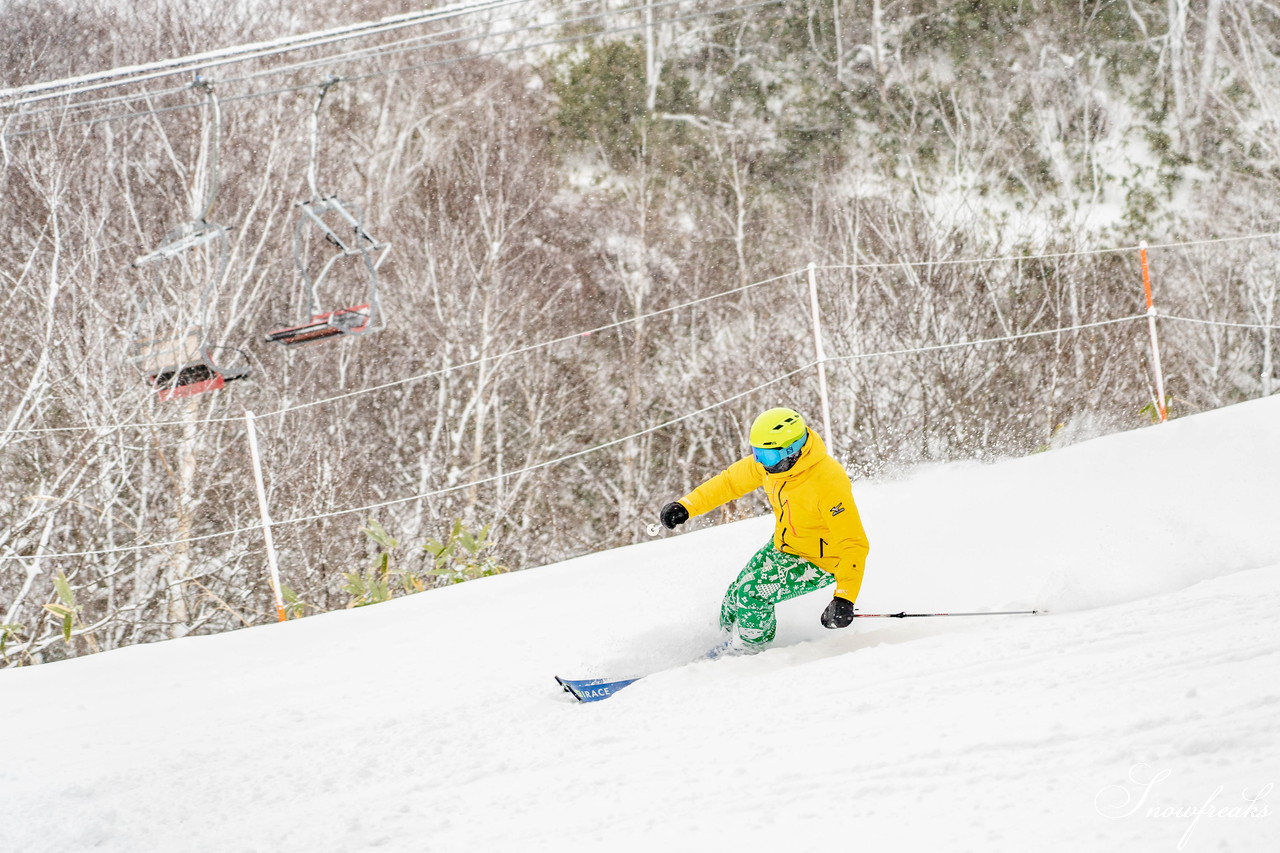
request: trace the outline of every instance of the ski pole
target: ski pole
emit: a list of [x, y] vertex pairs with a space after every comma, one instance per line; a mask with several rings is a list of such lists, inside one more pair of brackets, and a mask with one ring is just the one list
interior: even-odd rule
[[934, 613], [909, 613], [905, 612], [891, 613], [855, 613], [854, 618], [910, 618], [933, 617], [982, 616], [1015, 615], [1031, 615], [1045, 613], [1045, 610], [1021, 610], [1019, 611], [994, 611], [946, 613], [942, 612]]

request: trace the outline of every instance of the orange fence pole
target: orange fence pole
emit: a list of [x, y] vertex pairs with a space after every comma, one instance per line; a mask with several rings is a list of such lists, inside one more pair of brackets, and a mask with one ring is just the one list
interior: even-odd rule
[[1165, 400], [1165, 394], [1156, 323], [1157, 311], [1155, 306], [1150, 278], [1147, 247], [1144, 240], [1139, 247], [1140, 259], [1146, 302], [1148, 322], [1152, 348], [1154, 374], [1156, 386], [1156, 409], [1160, 422], [1167, 422], [1168, 418]]

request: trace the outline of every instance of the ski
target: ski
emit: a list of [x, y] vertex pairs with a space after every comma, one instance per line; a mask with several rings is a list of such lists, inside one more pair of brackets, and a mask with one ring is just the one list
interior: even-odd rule
[[[595, 679], [578, 680], [566, 679], [556, 676], [556, 681], [579, 702], [591, 702], [603, 700], [625, 687], [639, 680], [644, 676], [621, 680]], [[734, 637], [726, 636], [725, 638], [689, 663], [758, 653], [764, 648], [749, 648], [734, 644]]]
[[579, 702], [583, 703], [600, 701], [610, 697], [619, 690], [635, 682], [638, 678], [611, 681], [607, 679], [591, 679], [579, 680], [567, 679], [556, 676], [556, 681]]
[[[622, 680], [594, 679], [574, 680], [555, 676], [557, 682], [579, 702], [595, 702], [608, 698], [621, 689], [639, 680], [642, 676]], [[725, 639], [692, 662], [700, 660], [714, 660], [724, 656], [737, 654], [730, 639]]]

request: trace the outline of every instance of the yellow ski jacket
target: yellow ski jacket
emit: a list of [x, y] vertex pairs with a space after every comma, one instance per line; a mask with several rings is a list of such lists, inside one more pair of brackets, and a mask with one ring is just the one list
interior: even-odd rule
[[824, 441], [812, 430], [795, 465], [789, 471], [771, 475], [751, 456], [736, 462], [679, 500], [692, 516], [700, 515], [764, 486], [776, 518], [773, 542], [779, 550], [800, 556], [836, 576], [836, 596], [855, 602], [861, 586], [869, 544], [853, 497], [850, 479], [842, 466], [827, 453]]

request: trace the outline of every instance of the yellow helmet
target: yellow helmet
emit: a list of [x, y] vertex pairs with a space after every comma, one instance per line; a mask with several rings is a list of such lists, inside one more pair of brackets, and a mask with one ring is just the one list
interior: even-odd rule
[[785, 448], [806, 435], [807, 429], [802, 417], [798, 412], [788, 408], [773, 408], [759, 415], [753, 423], [749, 435], [750, 444], [754, 447], [763, 448]]
[[753, 457], [771, 474], [779, 474], [788, 471], [796, 464], [808, 438], [808, 431], [801, 416], [793, 410], [785, 408], [774, 408], [763, 413], [754, 421], [750, 433]]

